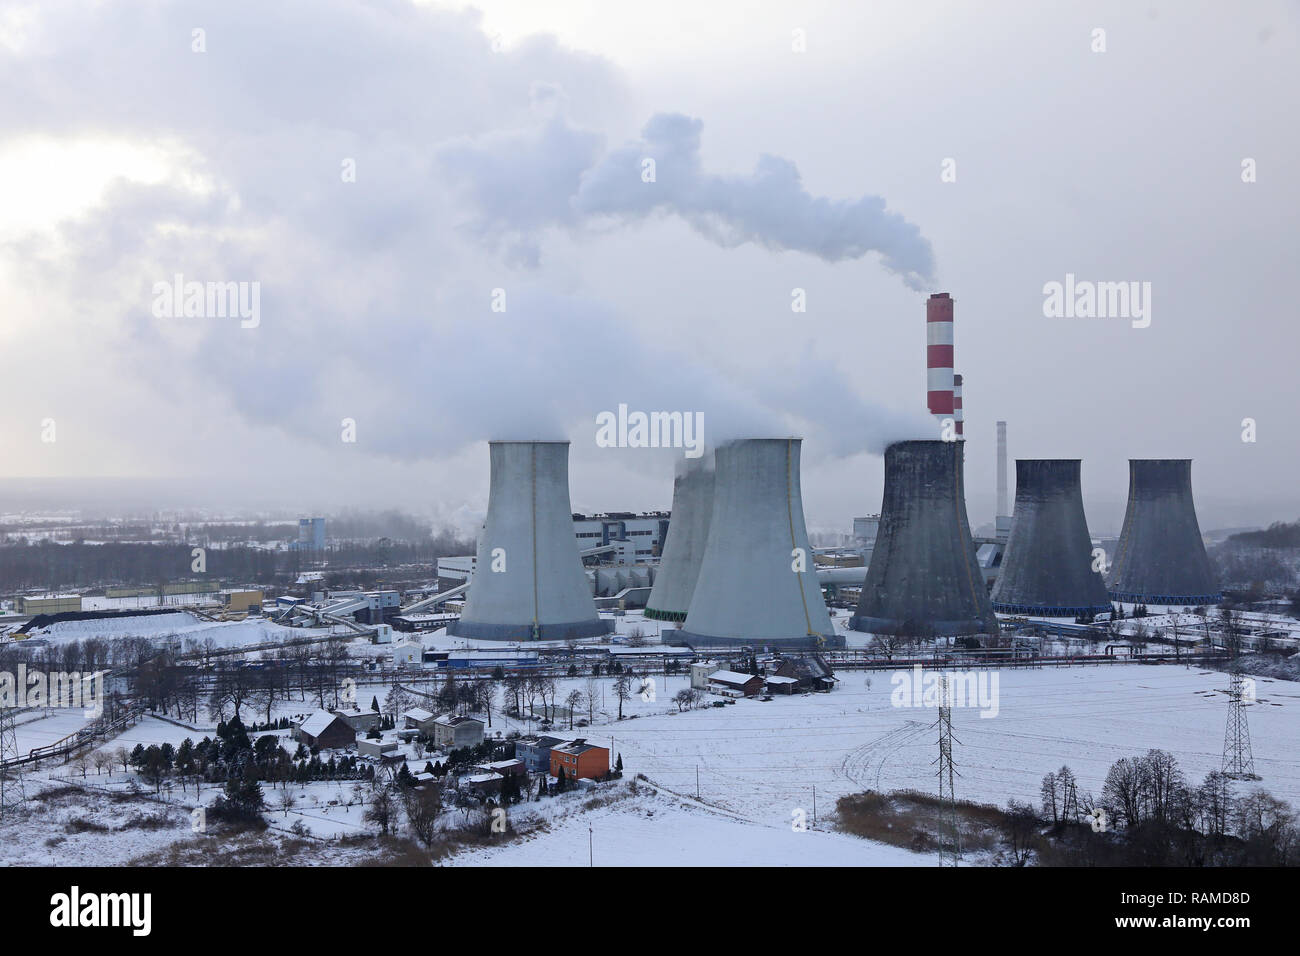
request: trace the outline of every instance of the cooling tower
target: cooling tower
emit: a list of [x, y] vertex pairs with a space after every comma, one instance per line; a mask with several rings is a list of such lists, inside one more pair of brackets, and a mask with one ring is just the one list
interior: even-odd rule
[[608, 633], [614, 626], [597, 615], [590, 585], [583, 571], [575, 537], [569, 497], [567, 441], [493, 441], [489, 443], [491, 470], [488, 512], [478, 544], [476, 566], [462, 616], [447, 631], [452, 636], [494, 640], [550, 640], [587, 637]]
[[691, 601], [707, 541], [712, 512], [715, 470], [714, 455], [710, 452], [695, 459], [679, 458], [675, 476], [671, 516], [659, 572], [648, 600], [645, 615], [650, 618], [678, 622], [684, 620]]
[[1010, 533], [991, 601], [995, 612], [1052, 617], [1082, 617], [1112, 609], [1101, 574], [1093, 569], [1092, 545], [1086, 522], [1081, 491], [1079, 460], [1017, 460], [1015, 505]]
[[886, 448], [884, 492], [878, 533], [858, 608], [849, 625], [859, 631], [926, 637], [999, 633], [977, 561], [965, 507], [963, 475], [963, 441], [921, 440], [894, 443]]
[[1123, 602], [1187, 606], [1217, 604], [1222, 598], [1210, 567], [1196, 517], [1190, 478], [1191, 459], [1173, 460], [1130, 460], [1129, 495], [1124, 523], [1108, 582], [1111, 598]]
[[[807, 536], [800, 487], [800, 439], [745, 439], [717, 448], [712, 510], [708, 536], [686, 619], [678, 638], [691, 646], [766, 645], [791, 649], [838, 645], [820, 589]], [[801, 554], [803, 563], [795, 568]]]

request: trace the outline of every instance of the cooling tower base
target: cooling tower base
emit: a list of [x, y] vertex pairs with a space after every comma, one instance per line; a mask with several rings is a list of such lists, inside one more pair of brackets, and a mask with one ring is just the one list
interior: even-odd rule
[[673, 622], [681, 622], [685, 620], [686, 616], [686, 612], [661, 611], [648, 607], [644, 611], [644, 616], [650, 619]]
[[842, 648], [846, 645], [843, 635], [833, 634], [813, 636], [803, 635], [786, 638], [740, 638], [703, 635], [681, 630], [667, 630], [662, 631], [661, 640], [665, 645], [688, 646], [694, 648], [768, 648], [784, 650], [812, 650]]
[[993, 611], [999, 613], [1026, 616], [1062, 618], [1076, 618], [1082, 616], [1089, 616], [1114, 610], [1110, 604], [1085, 607], [1052, 607], [1012, 604], [992, 602]]
[[1223, 597], [1221, 593], [1193, 595], [1142, 594], [1140, 593], [1110, 591], [1111, 600], [1122, 603], [1176, 606], [1188, 607], [1189, 606], [1216, 605], [1222, 601]]
[[593, 621], [586, 620], [567, 624], [541, 624], [535, 631], [532, 622], [509, 625], [467, 622], [462, 619], [448, 626], [447, 631], [448, 636], [485, 640], [514, 641], [530, 641], [535, 640], [550, 641], [598, 637], [611, 633], [614, 629], [614, 622], [601, 619]]
[[972, 635], [990, 635], [989, 625], [985, 622], [977, 619], [954, 621], [926, 621], [921, 629], [908, 622], [890, 619], [854, 615], [850, 620], [849, 626], [852, 630], [876, 634], [895, 634], [922, 637], [950, 637]]

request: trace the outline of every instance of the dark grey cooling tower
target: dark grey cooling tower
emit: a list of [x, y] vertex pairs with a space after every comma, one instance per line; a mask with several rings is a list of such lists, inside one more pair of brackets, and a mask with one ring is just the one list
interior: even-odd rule
[[964, 498], [962, 441], [901, 441], [886, 448], [884, 492], [879, 528], [857, 612], [849, 624], [853, 629], [872, 633], [903, 634], [916, 637], [997, 634], [998, 627], [976, 558], [976, 551], [969, 527]]
[[1187, 606], [1219, 603], [1222, 597], [1210, 567], [1196, 517], [1190, 478], [1191, 460], [1130, 460], [1129, 495], [1124, 523], [1108, 582], [1111, 598], [1122, 602]]
[[1086, 522], [1081, 491], [1080, 460], [1016, 460], [1016, 490], [1013, 521], [991, 604], [996, 612], [1051, 617], [1080, 617], [1111, 610], [1111, 605], [1101, 573], [1093, 570], [1092, 545]]

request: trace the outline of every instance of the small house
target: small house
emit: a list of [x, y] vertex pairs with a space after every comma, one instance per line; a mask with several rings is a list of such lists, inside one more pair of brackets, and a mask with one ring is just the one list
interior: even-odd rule
[[329, 749], [352, 746], [356, 740], [356, 731], [346, 720], [325, 710], [318, 710], [302, 722], [295, 730], [293, 736], [309, 748]]
[[380, 715], [378, 711], [367, 709], [352, 708], [347, 710], [337, 709], [330, 711], [337, 716], [343, 718], [357, 733], [363, 733], [378, 728], [380, 723]]
[[381, 758], [387, 754], [395, 752], [398, 746], [397, 741], [387, 741], [364, 738], [357, 738], [356, 743], [356, 749], [359, 755]]
[[562, 738], [546, 735], [539, 735], [520, 738], [515, 741], [515, 750], [516, 758], [522, 762], [527, 772], [536, 773], [547, 773], [550, 769], [550, 760], [552, 748], [565, 742]]
[[483, 742], [485, 723], [476, 718], [448, 713], [433, 719], [433, 736], [435, 745], [447, 751], [460, 748], [476, 746]]
[[391, 645], [392, 659], [394, 666], [405, 666], [418, 665], [422, 664], [423, 645], [414, 641], [402, 641]]
[[764, 678], [758, 675], [747, 674], [719, 669], [708, 676], [708, 687], [710, 691], [726, 696], [739, 697], [750, 697], [761, 693], [764, 685]]
[[562, 768], [567, 779], [599, 779], [608, 775], [610, 767], [609, 762], [610, 753], [608, 748], [588, 744], [585, 738], [578, 738], [568, 743], [552, 748], [550, 774], [558, 778]]
[[717, 663], [712, 661], [691, 663], [690, 668], [690, 685], [692, 689], [703, 690], [708, 690], [708, 676], [721, 669]]
[[838, 681], [830, 667], [818, 653], [784, 658], [775, 672], [775, 676], [794, 678], [798, 682], [796, 692], [813, 691], [831, 691]]
[[405, 729], [416, 730], [427, 735], [432, 734], [436, 715], [422, 708], [412, 708], [401, 715]]

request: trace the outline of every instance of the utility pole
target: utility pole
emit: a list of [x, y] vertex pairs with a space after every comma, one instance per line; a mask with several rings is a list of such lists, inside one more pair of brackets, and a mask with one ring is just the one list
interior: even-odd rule
[[961, 858], [960, 833], [957, 815], [954, 782], [955, 773], [952, 755], [953, 736], [951, 722], [951, 691], [947, 674], [940, 677], [940, 697], [939, 716], [935, 726], [938, 730], [939, 755], [938, 759], [939, 797], [944, 806], [945, 815], [952, 850], [941, 849], [941, 865], [957, 867]]
[[695, 768], [696, 784], [696, 795], [698, 801], [700, 798], [699, 767], [697, 763]]
[[589, 867], [594, 867], [594, 839], [592, 827], [589, 824]]

